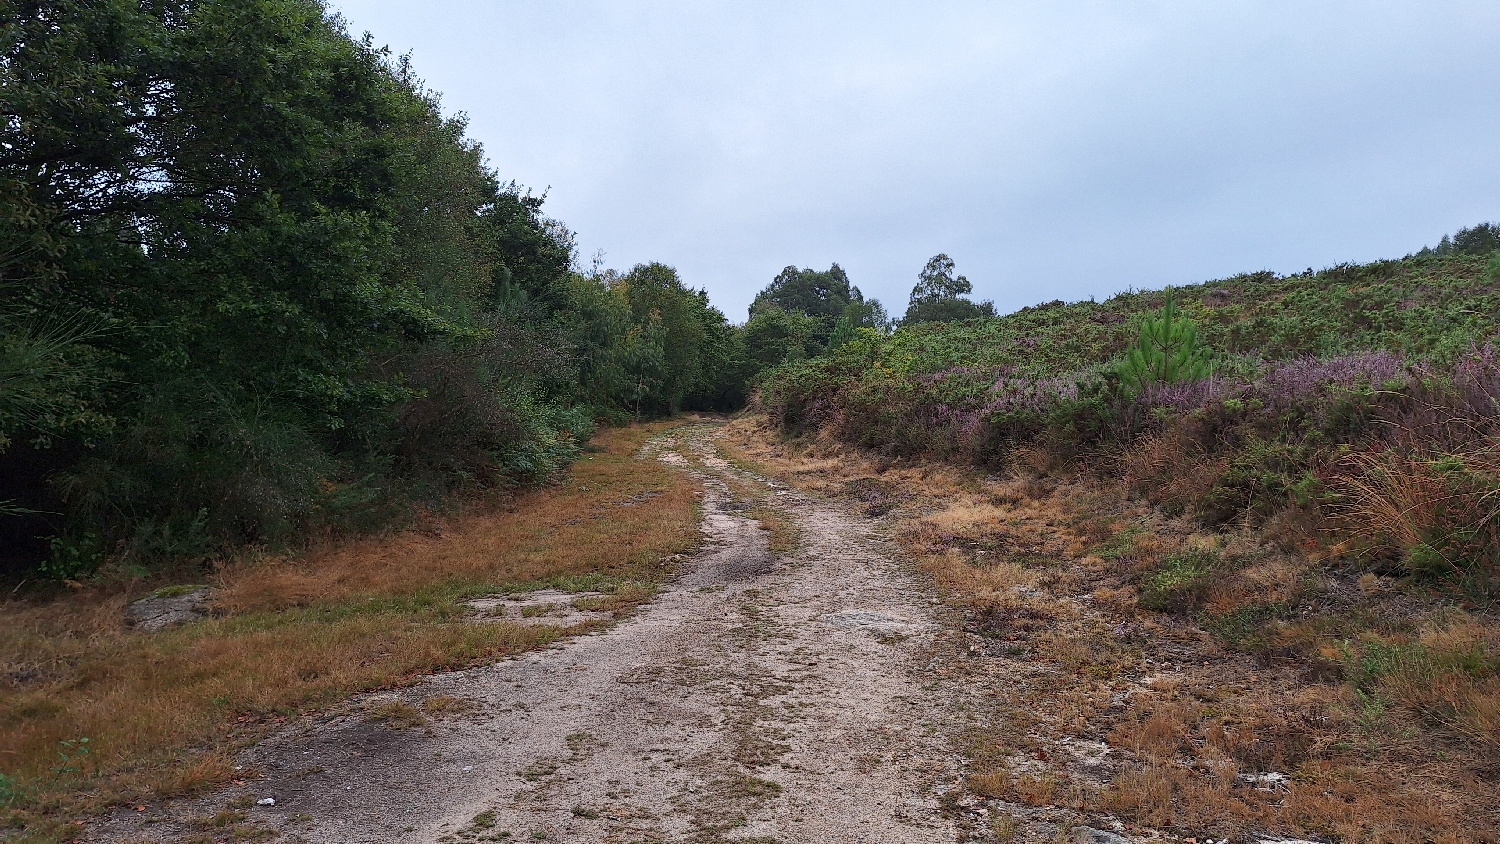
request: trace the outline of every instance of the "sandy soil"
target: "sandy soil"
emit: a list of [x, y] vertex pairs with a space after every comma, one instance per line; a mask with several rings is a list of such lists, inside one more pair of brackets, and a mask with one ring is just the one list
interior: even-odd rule
[[[123, 811], [98, 828], [101, 841], [214, 841], [228, 825], [310, 842], [551, 841], [558, 842], [952, 842], [964, 835], [953, 819], [962, 760], [953, 747], [956, 729], [947, 716], [962, 695], [947, 686], [940, 602], [903, 564], [869, 517], [736, 469], [716, 456], [713, 424], [679, 428], [647, 446], [648, 455], [699, 475], [704, 485], [705, 547], [662, 594], [633, 617], [603, 632], [483, 668], [434, 676], [415, 688], [352, 702], [345, 714], [305, 720], [246, 753], [247, 784], [195, 801]], [[766, 532], [743, 511], [768, 504], [784, 512], [804, 534], [800, 547], [782, 556], [769, 552]], [[436, 698], [448, 707], [425, 724], [369, 720], [370, 708], [402, 702], [418, 707]]]

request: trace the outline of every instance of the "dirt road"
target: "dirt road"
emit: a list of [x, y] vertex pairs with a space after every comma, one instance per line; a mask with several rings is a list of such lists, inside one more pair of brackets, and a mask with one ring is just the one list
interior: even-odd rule
[[[111, 840], [213, 840], [213, 814], [311, 842], [553, 841], [558, 842], [952, 842], [960, 834], [939, 807], [944, 794], [957, 787], [960, 760], [952, 748], [946, 691], [935, 672], [938, 602], [904, 570], [893, 547], [879, 536], [869, 518], [832, 503], [812, 499], [730, 465], [717, 455], [712, 423], [677, 428], [648, 446], [646, 455], [698, 474], [704, 486], [705, 547], [655, 601], [609, 630], [494, 665], [432, 677], [412, 690], [364, 699], [342, 716], [299, 724], [250, 751], [243, 764], [265, 776], [203, 801], [123, 816], [105, 832]], [[798, 548], [778, 556], [746, 509], [770, 507], [802, 533]], [[400, 729], [400, 712], [415, 713], [426, 701], [449, 714]], [[382, 723], [367, 716], [382, 705], [394, 715]]]

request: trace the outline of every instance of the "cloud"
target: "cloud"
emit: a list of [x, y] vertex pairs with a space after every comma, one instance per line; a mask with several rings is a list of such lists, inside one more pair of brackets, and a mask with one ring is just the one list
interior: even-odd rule
[[406, 52], [451, 110], [464, 111], [501, 175], [550, 191], [547, 210], [576, 229], [585, 253], [602, 247], [611, 266], [657, 259], [674, 265], [735, 319], [782, 266], [843, 264], [855, 282], [899, 312], [918, 270], [935, 252], [949, 252], [982, 295], [1006, 310], [1052, 298], [1077, 299], [1268, 268], [1283, 271], [1405, 254], [1462, 225], [1500, 217], [1500, 175], [1492, 154], [1500, 125], [1500, 62], [1490, 34], [1500, 30], [1500, 8], [1492, 3], [1259, 2], [707, 3], [342, 0], [336, 4], [355, 30]]

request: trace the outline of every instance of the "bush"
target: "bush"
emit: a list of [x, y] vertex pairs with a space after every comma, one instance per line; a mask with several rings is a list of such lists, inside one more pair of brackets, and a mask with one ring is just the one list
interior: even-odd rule
[[1223, 565], [1217, 553], [1204, 550], [1191, 550], [1166, 557], [1158, 567], [1144, 578], [1140, 587], [1139, 605], [1146, 609], [1161, 612], [1187, 612], [1197, 608], [1204, 598], [1216, 572]]

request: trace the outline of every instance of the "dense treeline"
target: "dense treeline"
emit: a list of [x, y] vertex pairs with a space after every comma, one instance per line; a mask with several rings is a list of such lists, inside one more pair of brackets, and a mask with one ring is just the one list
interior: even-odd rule
[[208, 556], [241, 544], [286, 544], [320, 530], [374, 527], [457, 487], [541, 479], [571, 458], [597, 421], [739, 404], [745, 375], [739, 335], [707, 300], [663, 264], [643, 265], [625, 273], [576, 273], [571, 233], [542, 214], [542, 199], [500, 179], [404, 61], [355, 39], [315, 0], [19, 0], [0, 13], [0, 209], [0, 562], [69, 578], [109, 562], [124, 569]]

